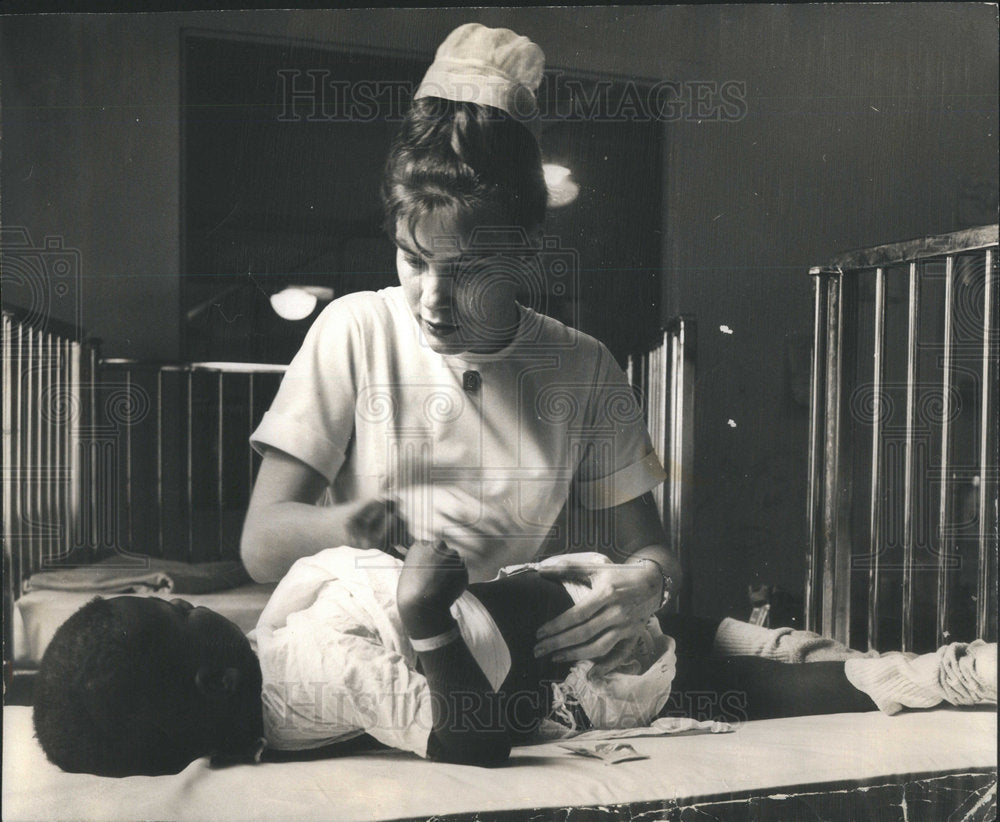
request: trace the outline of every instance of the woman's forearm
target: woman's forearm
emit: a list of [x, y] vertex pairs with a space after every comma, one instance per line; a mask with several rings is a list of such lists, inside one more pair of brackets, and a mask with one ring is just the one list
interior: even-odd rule
[[355, 508], [353, 504], [333, 506], [318, 506], [313, 504], [293, 501], [283, 501], [251, 506], [246, 518], [241, 539], [241, 558], [250, 576], [259, 582], [275, 582], [283, 576], [295, 561], [330, 547], [351, 544], [348, 525]]

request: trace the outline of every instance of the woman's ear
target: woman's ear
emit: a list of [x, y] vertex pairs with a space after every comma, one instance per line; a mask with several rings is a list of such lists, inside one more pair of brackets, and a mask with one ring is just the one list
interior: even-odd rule
[[195, 674], [195, 683], [200, 693], [210, 698], [231, 697], [236, 693], [241, 677], [239, 669], [232, 667], [221, 668], [214, 665], [202, 665]]

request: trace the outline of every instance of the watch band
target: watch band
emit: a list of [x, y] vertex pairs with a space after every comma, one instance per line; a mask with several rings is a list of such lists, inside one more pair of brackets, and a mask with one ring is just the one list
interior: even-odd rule
[[666, 605], [670, 598], [671, 588], [673, 582], [671, 577], [666, 575], [660, 563], [649, 557], [641, 556], [632, 558], [638, 561], [646, 561], [655, 565], [661, 577], [661, 593], [660, 602], [656, 610], [659, 611]]

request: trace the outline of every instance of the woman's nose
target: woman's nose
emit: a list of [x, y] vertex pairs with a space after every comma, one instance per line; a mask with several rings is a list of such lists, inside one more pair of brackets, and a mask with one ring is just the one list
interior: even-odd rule
[[421, 278], [421, 303], [424, 308], [432, 310], [450, 309], [452, 303], [453, 279], [450, 275], [430, 268]]

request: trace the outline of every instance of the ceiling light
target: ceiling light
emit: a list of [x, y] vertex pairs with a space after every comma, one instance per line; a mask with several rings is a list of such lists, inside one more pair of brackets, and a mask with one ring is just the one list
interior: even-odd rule
[[546, 163], [543, 167], [543, 172], [548, 194], [548, 206], [555, 208], [565, 206], [573, 202], [579, 194], [579, 187], [571, 178], [571, 170], [564, 166]]
[[315, 310], [318, 302], [322, 301], [326, 302], [332, 300], [334, 295], [333, 289], [315, 286], [290, 286], [270, 296], [270, 300], [272, 307], [277, 314], [284, 319], [292, 321], [302, 320], [310, 316]]

